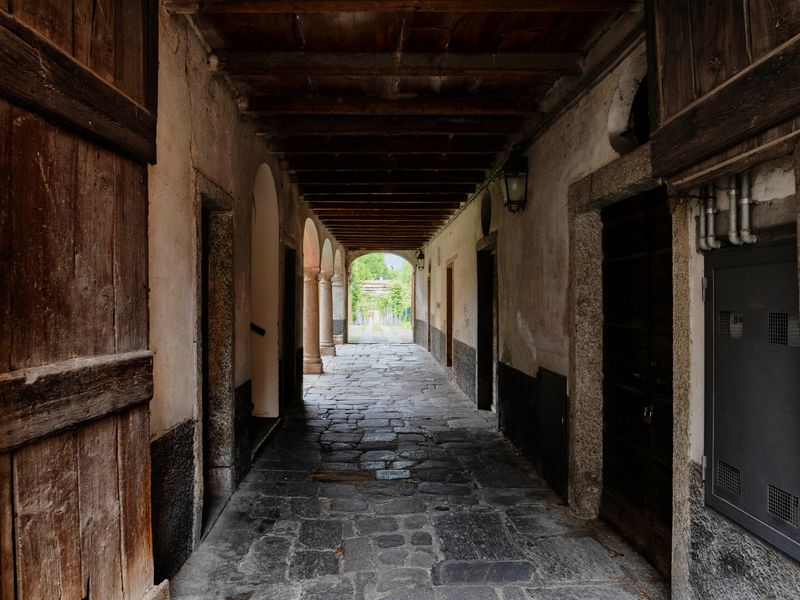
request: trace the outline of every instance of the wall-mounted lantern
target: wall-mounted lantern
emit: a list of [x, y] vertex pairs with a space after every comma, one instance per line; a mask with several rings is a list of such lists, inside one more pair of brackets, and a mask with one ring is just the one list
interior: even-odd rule
[[416, 264], [418, 269], [420, 270], [424, 270], [425, 262], [425, 257], [424, 252], [421, 251], [417, 254], [416, 259]]
[[504, 205], [510, 212], [514, 213], [524, 210], [527, 200], [528, 161], [524, 155], [518, 154], [510, 157], [503, 166], [502, 175], [503, 175], [505, 199]]

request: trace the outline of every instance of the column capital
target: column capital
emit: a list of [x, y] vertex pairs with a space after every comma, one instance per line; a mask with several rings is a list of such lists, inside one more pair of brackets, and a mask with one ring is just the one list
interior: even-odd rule
[[330, 283], [333, 275], [333, 273], [329, 271], [320, 271], [318, 277], [320, 283]]
[[344, 283], [344, 276], [340, 273], [334, 273], [332, 279], [332, 284], [335, 286], [342, 286]]
[[320, 267], [303, 267], [304, 281], [309, 281], [316, 280], [320, 271]]

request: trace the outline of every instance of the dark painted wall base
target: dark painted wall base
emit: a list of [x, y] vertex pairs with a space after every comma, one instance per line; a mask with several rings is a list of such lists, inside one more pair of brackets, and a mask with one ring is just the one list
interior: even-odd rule
[[333, 336], [340, 336], [344, 335], [345, 324], [345, 320], [341, 319], [333, 319]]
[[421, 320], [417, 319], [414, 324], [414, 343], [415, 343], [427, 349], [428, 340], [427, 339], [427, 334], [428, 326], [426, 321]]
[[568, 454], [567, 437], [568, 419], [566, 389], [566, 377], [541, 369], [537, 379], [501, 362], [498, 366], [498, 418], [499, 428], [514, 445], [535, 467], [557, 493], [566, 499]]
[[190, 420], [179, 425], [151, 443], [151, 459], [152, 477], [151, 490], [153, 543], [155, 582], [172, 578], [193, 551], [195, 460], [193, 449], [196, 421]]
[[237, 487], [250, 469], [252, 452], [251, 441], [252, 413], [253, 409], [252, 398], [252, 382], [249, 380], [235, 390], [234, 443], [234, 482]]
[[446, 365], [446, 337], [444, 333], [434, 326], [431, 326], [431, 346], [429, 350], [436, 360], [443, 365]]
[[477, 352], [474, 348], [454, 338], [453, 343], [453, 368], [456, 384], [467, 396], [473, 403], [477, 403], [476, 388], [476, 378]]

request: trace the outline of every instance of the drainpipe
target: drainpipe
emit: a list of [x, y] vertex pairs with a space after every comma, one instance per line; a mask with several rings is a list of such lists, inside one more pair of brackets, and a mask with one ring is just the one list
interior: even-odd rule
[[717, 249], [721, 247], [721, 243], [716, 239], [715, 228], [715, 195], [720, 196], [722, 191], [714, 185], [709, 187], [706, 197], [707, 232], [706, 238], [706, 243], [710, 249]]
[[737, 246], [742, 245], [742, 238], [739, 231], [738, 212], [737, 198], [738, 194], [737, 179], [737, 175], [733, 175], [728, 178], [729, 217], [729, 229], [728, 238], [731, 244]]
[[707, 230], [706, 223], [706, 213], [704, 204], [704, 200], [707, 194], [707, 189], [705, 185], [701, 191], [701, 199], [699, 204], [700, 208], [698, 222], [699, 222], [698, 245], [701, 251], [707, 251], [710, 249], [706, 241]]
[[750, 229], [751, 207], [753, 203], [751, 196], [751, 184], [749, 172], [744, 172], [741, 177], [741, 188], [742, 192], [739, 202], [741, 210], [741, 228], [740, 232], [742, 241], [747, 244], [755, 244], [757, 241], [757, 236], [752, 233]]

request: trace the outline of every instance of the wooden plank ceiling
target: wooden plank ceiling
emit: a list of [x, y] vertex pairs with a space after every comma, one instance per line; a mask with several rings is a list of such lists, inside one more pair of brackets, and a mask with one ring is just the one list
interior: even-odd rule
[[258, 120], [274, 151], [281, 153], [301, 195], [340, 242], [350, 249], [419, 249], [503, 160], [522, 128], [543, 117], [538, 108], [542, 99], [560, 77], [580, 78], [585, 50], [621, 11], [637, 9], [635, 0], [252, 0], [167, 1], [170, 11], [190, 15], [212, 50], [209, 67], [230, 80], [240, 98], [240, 110]]

